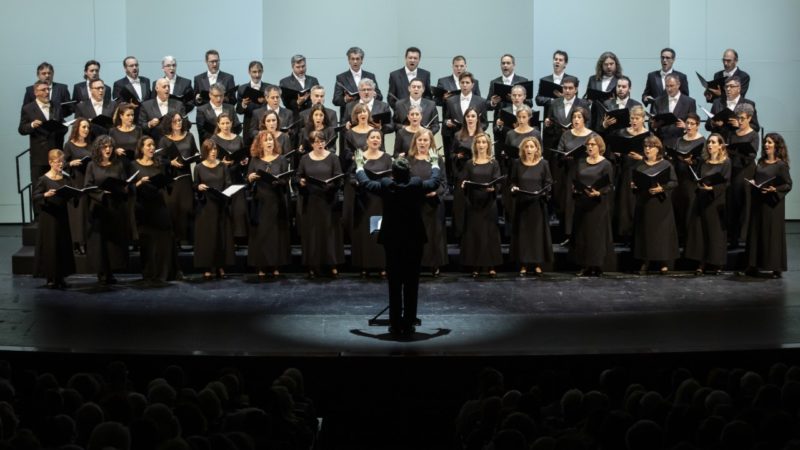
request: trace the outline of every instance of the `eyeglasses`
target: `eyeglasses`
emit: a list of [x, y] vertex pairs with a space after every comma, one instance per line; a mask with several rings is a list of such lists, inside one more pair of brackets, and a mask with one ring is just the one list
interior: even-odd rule
[[741, 86], [737, 84], [727, 84], [729, 85], [725, 85], [725, 89], [731, 89], [738, 88]]
[[103, 90], [106, 88], [103, 86], [99, 86], [95, 87], [91, 87], [92, 90]]

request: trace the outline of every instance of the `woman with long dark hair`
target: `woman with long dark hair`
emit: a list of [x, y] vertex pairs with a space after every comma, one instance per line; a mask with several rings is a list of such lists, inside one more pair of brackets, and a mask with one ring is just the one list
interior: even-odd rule
[[189, 132], [190, 122], [177, 112], [167, 119], [162, 121], [162, 137], [157, 144], [160, 150], [158, 158], [169, 177], [176, 179], [166, 190], [166, 200], [175, 241], [175, 247], [179, 247], [181, 242], [192, 243], [192, 235], [194, 208], [194, 195], [191, 174], [191, 165], [192, 159], [199, 151], [194, 136]]
[[726, 263], [727, 257], [726, 199], [726, 191], [729, 185], [731, 177], [731, 161], [727, 153], [726, 145], [721, 135], [714, 133], [708, 137], [703, 153], [703, 160], [700, 167], [696, 197], [689, 214], [687, 232], [687, 240], [684, 252], [685, 258], [699, 262], [695, 274], [703, 275], [709, 266], [714, 266], [712, 274], [719, 274]]
[[769, 270], [773, 278], [779, 278], [782, 272], [787, 271], [787, 259], [785, 221], [785, 197], [792, 187], [789, 165], [788, 149], [782, 136], [777, 133], [767, 133], [764, 139], [761, 156], [755, 169], [753, 181], [750, 185], [752, 200], [752, 205], [747, 237], [748, 273], [754, 275], [758, 269]]
[[[83, 186], [87, 166], [91, 156], [91, 124], [87, 118], [79, 118], [73, 123], [72, 131], [68, 140], [64, 145], [64, 155], [66, 170], [70, 174], [72, 186]], [[74, 248], [77, 254], [85, 254], [86, 244], [86, 225], [88, 221], [88, 197], [80, 196], [76, 201], [67, 203], [67, 208], [71, 235]]]
[[129, 260], [128, 250], [131, 233], [130, 227], [132, 220], [129, 216], [130, 209], [128, 203], [130, 187], [125, 182], [128, 177], [125, 165], [117, 152], [114, 139], [107, 135], [101, 135], [92, 144], [92, 160], [86, 169], [85, 186], [99, 186], [98, 190], [90, 193], [89, 220], [87, 243], [87, 261], [90, 268], [98, 274], [98, 281], [102, 284], [112, 284], [117, 282], [113, 272], [127, 268]]
[[133, 169], [139, 172], [135, 180], [136, 190], [136, 205], [135, 214], [138, 230], [143, 281], [155, 283], [161, 283], [176, 277], [176, 268], [177, 248], [174, 244], [170, 211], [166, 202], [164, 189], [166, 185], [150, 181], [159, 178], [166, 178], [165, 170], [155, 154], [155, 144], [153, 138], [146, 136], [140, 139], [136, 151], [136, 160], [132, 163]]

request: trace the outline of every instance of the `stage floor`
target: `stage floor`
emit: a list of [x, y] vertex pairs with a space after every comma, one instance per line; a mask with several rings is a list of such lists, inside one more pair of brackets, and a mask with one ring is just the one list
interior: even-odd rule
[[196, 274], [187, 282], [177, 282], [156, 288], [141, 286], [135, 274], [119, 276], [121, 283], [110, 288], [100, 288], [92, 276], [70, 276], [71, 290], [56, 291], [43, 288], [44, 280], [11, 275], [11, 255], [20, 247], [20, 226], [0, 226], [0, 247], [6, 256], [0, 264], [0, 350], [133, 354], [294, 356], [382, 356], [399, 355], [440, 356], [563, 355], [657, 353], [795, 348], [800, 345], [800, 223], [789, 223], [789, 270], [782, 279], [738, 277], [729, 272], [719, 276], [696, 277], [683, 272], [664, 277], [612, 273], [600, 278], [578, 278], [569, 273], [546, 274], [543, 278], [519, 278], [513, 273], [501, 273], [498, 278], [473, 280], [468, 274], [448, 273], [440, 278], [422, 277], [419, 312], [422, 323], [413, 339], [402, 341], [391, 339], [385, 326], [369, 326], [367, 321], [387, 305], [386, 282], [377, 278], [364, 280], [351, 273], [336, 279], [307, 280], [299, 273], [260, 283], [253, 275], [234, 275], [225, 281], [201, 282]]

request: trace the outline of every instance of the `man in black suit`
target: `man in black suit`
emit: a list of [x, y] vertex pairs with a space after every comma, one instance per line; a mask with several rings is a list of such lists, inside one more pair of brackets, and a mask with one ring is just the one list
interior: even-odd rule
[[660, 54], [661, 70], [648, 73], [645, 89], [642, 94], [642, 103], [646, 106], [651, 105], [656, 98], [664, 94], [665, 90], [665, 77], [672, 72], [678, 76], [681, 84], [680, 91], [683, 95], [689, 96], [688, 80], [685, 74], [673, 69], [673, 65], [675, 61], [676, 55], [675, 51], [671, 48], [663, 48]]
[[169, 92], [170, 86], [168, 78], [161, 78], [156, 80], [155, 87], [156, 93], [155, 97], [144, 102], [140, 105], [139, 125], [145, 133], [149, 135], [158, 143], [163, 134], [161, 125], [162, 118], [165, 120], [172, 120], [172, 116], [177, 113], [184, 117], [186, 113], [183, 104], [179, 100], [171, 98]]
[[[512, 86], [511, 95], [511, 104], [499, 111], [505, 111], [515, 117], [516, 117], [517, 112], [521, 107], [526, 106], [524, 102], [527, 93], [525, 87], [520, 85]], [[503, 144], [507, 133], [514, 128], [515, 123], [505, 123], [500, 117], [497, 111], [493, 129], [494, 137], [494, 141]], [[503, 145], [495, 145], [495, 154], [498, 155], [502, 152]], [[537, 123], [531, 125], [538, 128], [539, 124]], [[530, 111], [530, 107], [528, 107], [528, 111]]]
[[[311, 107], [312, 103], [310, 99], [310, 88], [320, 84], [317, 78], [306, 74], [307, 68], [306, 57], [300, 54], [295, 54], [291, 59], [292, 73], [279, 81], [279, 86], [284, 90], [289, 89], [293, 91], [298, 91], [297, 95], [290, 99], [287, 97], [284, 101], [284, 106], [297, 114]], [[308, 91], [302, 95], [302, 91]]]
[[651, 128], [666, 146], [671, 146], [670, 142], [673, 142], [682, 136], [686, 127], [684, 122], [690, 112], [696, 112], [696, 103], [694, 99], [688, 96], [680, 94], [680, 81], [679, 76], [673, 73], [666, 77], [665, 94], [657, 98], [651, 106], [651, 113], [654, 117], [659, 114], [672, 113], [677, 117], [678, 121], [674, 124], [664, 125], [654, 119]]
[[234, 106], [223, 102], [225, 90], [222, 85], [216, 84], [211, 86], [209, 93], [209, 102], [198, 107], [196, 113], [196, 123], [198, 135], [201, 144], [207, 139], [211, 138], [214, 134], [216, 127], [217, 117], [223, 113], [228, 113], [231, 117], [233, 122], [232, 127], [232, 132], [237, 133], [241, 132], [241, 124], [235, 111]]
[[[86, 118], [91, 120], [101, 115], [112, 119], [117, 106], [117, 103], [110, 99], [110, 96], [105, 96], [106, 86], [101, 79], [95, 79], [90, 84], [89, 92], [90, 97], [82, 101], [76, 105], [75, 118]], [[98, 124], [92, 123], [91, 128], [93, 136], [98, 136], [109, 133], [109, 129]]]
[[[617, 81], [614, 97], [602, 103], [604, 110], [609, 111], [623, 109], [629, 110], [635, 106], [642, 106], [641, 103], [630, 98], [630, 94], [632, 83], [629, 77], [622, 75]], [[600, 124], [595, 125], [595, 129], [602, 134], [611, 126], [617, 123], [616, 119], [603, 114], [602, 120]]]
[[725, 102], [726, 94], [722, 87], [728, 78], [735, 76], [739, 78], [741, 86], [741, 95], [746, 96], [749, 89], [750, 76], [738, 67], [738, 52], [733, 49], [726, 49], [722, 58], [723, 66], [723, 70], [716, 72], [713, 79], [718, 82], [720, 88], [707, 89], [704, 93], [707, 101], [711, 102], [721, 96]]
[[[318, 104], [324, 105], [325, 97], [325, 88], [320, 85], [314, 85], [309, 92], [310, 98], [311, 106]], [[337, 113], [332, 109], [325, 107], [325, 115], [330, 126], [337, 126], [338, 124]], [[310, 111], [311, 107], [310, 107], [300, 112], [301, 125], [305, 126], [309, 119]]]
[[[252, 138], [257, 134], [258, 126], [253, 120], [253, 115], [257, 110], [265, 107], [266, 103], [266, 95], [267, 83], [262, 81], [263, 71], [263, 65], [260, 61], [254, 60], [249, 63], [248, 73], [251, 80], [237, 87], [237, 100], [235, 108], [236, 113], [243, 114], [244, 131], [242, 136], [244, 144], [248, 149], [252, 142]], [[248, 88], [260, 92], [260, 96], [254, 97], [246, 95]], [[255, 125], [255, 130], [249, 128]]]
[[[378, 124], [378, 121], [373, 116], [386, 113], [391, 113], [391, 109], [387, 103], [377, 99], [376, 94], [377, 87], [375, 82], [371, 79], [367, 78], [363, 78], [360, 82], [358, 87], [359, 97], [359, 102], [349, 102], [345, 111], [345, 115], [342, 119], [343, 122], [351, 122], [352, 112], [356, 105], [360, 103], [366, 105], [369, 110], [374, 123]], [[384, 134], [388, 134], [394, 132], [394, 126], [390, 118], [388, 121], [380, 121], [381, 130]]]
[[[460, 91], [460, 85], [459, 78], [461, 74], [467, 71], [467, 63], [465, 57], [461, 55], [457, 55], [452, 60], [452, 75], [444, 77], [438, 79], [437, 83], [437, 87], [448, 92], [441, 97], [437, 96], [435, 99], [437, 106], [441, 106], [443, 110], [443, 114], [445, 113], [447, 100], [458, 93], [450, 94], [450, 92], [456, 91]], [[443, 131], [442, 136], [444, 148], [449, 150], [452, 146], [452, 134], [448, 134]], [[480, 97], [479, 80], [473, 78], [473, 95]]]
[[471, 72], [463, 72], [459, 78], [461, 91], [460, 95], [451, 97], [447, 102], [444, 111], [442, 134], [449, 134], [451, 137], [464, 123], [464, 113], [469, 107], [473, 107], [478, 111], [479, 115], [480, 127], [485, 131], [488, 126], [487, 112], [489, 104], [486, 100], [479, 96], [473, 94], [472, 90], [473, 84], [473, 78]]
[[[547, 116], [544, 121], [543, 140], [543, 146], [545, 150], [557, 148], [561, 135], [571, 125], [570, 115], [573, 108], [578, 106], [589, 109], [589, 102], [583, 99], [577, 97], [579, 82], [577, 78], [567, 76], [562, 81], [563, 95], [551, 103]], [[547, 159], [552, 161], [554, 155], [550, 155]], [[590, 123], [586, 123], [586, 127], [591, 128]]]
[[265, 115], [270, 111], [278, 112], [279, 124], [281, 131], [289, 133], [292, 141], [293, 148], [296, 148], [296, 135], [302, 124], [291, 110], [280, 106], [282, 92], [280, 87], [272, 85], [268, 85], [266, 89], [266, 106], [255, 110], [252, 116], [250, 127], [251, 138], [253, 138], [259, 129]]
[[[72, 100], [78, 102], [89, 99], [90, 97], [90, 83], [95, 80], [100, 78], [100, 70], [101, 66], [99, 62], [95, 60], [90, 60], [85, 63], [84, 70], [84, 81], [79, 82], [74, 84], [72, 92]], [[111, 100], [111, 88], [106, 84], [104, 91], [104, 100]]]
[[49, 150], [63, 148], [64, 137], [67, 131], [67, 127], [49, 127], [48, 121], [63, 122], [60, 108], [50, 101], [50, 87], [47, 81], [39, 80], [33, 84], [34, 101], [25, 104], [21, 109], [18, 133], [29, 136], [30, 147], [30, 179], [32, 183], [49, 170], [48, 155]]
[[[490, 109], [501, 109], [511, 104], [510, 98], [501, 98], [495, 94], [495, 83], [499, 84], [512, 85], [527, 81], [529, 79], [515, 74], [515, 59], [513, 55], [509, 54], [504, 54], [500, 59], [501, 76], [494, 79], [490, 82], [490, 87], [488, 96], [489, 106]], [[531, 107], [533, 104], [531, 100], [526, 100], [524, 103]]]
[[389, 288], [390, 333], [395, 336], [411, 336], [415, 331], [415, 327], [418, 299], [419, 277], [423, 248], [427, 240], [421, 209], [427, 193], [435, 191], [439, 186], [440, 171], [435, 151], [431, 155], [432, 174], [430, 179], [423, 181], [417, 177], [411, 177], [408, 160], [400, 158], [392, 163], [392, 176], [378, 181], [370, 180], [363, 168], [364, 160], [360, 152], [356, 159], [357, 169], [356, 176], [358, 181], [366, 190], [380, 195], [383, 200], [383, 211], [378, 240], [385, 248], [387, 277]]
[[408, 122], [408, 111], [411, 106], [416, 106], [420, 107], [422, 114], [422, 126], [431, 130], [433, 134], [436, 134], [440, 128], [438, 111], [433, 100], [422, 97], [425, 90], [425, 86], [422, 80], [414, 78], [408, 86], [408, 90], [409, 96], [399, 101], [395, 104], [393, 120], [395, 130], [407, 124]]
[[351, 47], [347, 52], [349, 70], [337, 75], [334, 90], [332, 103], [340, 108], [339, 114], [343, 122], [347, 120], [346, 111], [347, 105], [355, 100], [359, 100], [358, 91], [359, 82], [363, 79], [371, 79], [374, 83], [374, 98], [378, 100], [382, 100], [382, 94], [379, 88], [374, 74], [362, 69], [364, 54], [363, 50], [358, 47]]
[[220, 56], [217, 50], [211, 49], [205, 53], [205, 60], [208, 70], [195, 76], [194, 81], [195, 105], [200, 105], [207, 102], [201, 95], [201, 92], [210, 92], [210, 87], [215, 84], [221, 85], [225, 90], [223, 102], [231, 104], [236, 104], [235, 91], [236, 86], [233, 75], [220, 70]]
[[[617, 81], [622, 76], [623, 72], [619, 59], [613, 52], [607, 51], [601, 54], [596, 62], [595, 73], [589, 79], [586, 93], [584, 94], [584, 98], [590, 101], [591, 124], [601, 124], [603, 112], [602, 108], [594, 106], [594, 102], [598, 101], [601, 103], [613, 97]], [[590, 127], [589, 122], [586, 127]], [[597, 92], [601, 92], [598, 96]]]
[[[132, 56], [128, 56], [122, 61], [126, 76], [114, 82], [113, 86], [112, 99], [118, 102], [129, 101], [138, 105], [152, 97], [152, 93], [149, 79], [139, 75], [139, 64], [137, 59]], [[135, 113], [138, 121], [139, 108], [137, 108]]]
[[397, 102], [409, 97], [409, 92], [408, 87], [412, 79], [419, 79], [423, 84], [424, 90], [422, 96], [426, 98], [430, 98], [430, 72], [424, 69], [418, 68], [421, 56], [421, 50], [416, 47], [408, 47], [405, 52], [405, 64], [403, 68], [391, 72], [389, 78], [389, 87], [388, 102], [393, 111]]
[[[569, 77], [577, 78], [564, 72], [568, 63], [568, 53], [562, 50], [556, 50], [553, 55], [553, 74], [540, 78], [542, 80], [561, 85], [564, 78]], [[556, 99], [564, 95], [557, 91], [551, 93], [545, 92], [538, 92], [535, 98], [536, 105], [543, 107], [543, 117], [548, 117], [550, 106]]]
[[[47, 62], [42, 62], [37, 68], [37, 80], [46, 82], [49, 88], [49, 101], [60, 108], [61, 118], [65, 117], [71, 114], [73, 110], [69, 104], [64, 105], [65, 102], [70, 102], [70, 97], [68, 88], [65, 84], [53, 82], [54, 72], [53, 66]], [[27, 86], [23, 101], [23, 106], [32, 102], [37, 99], [34, 92], [34, 85]]]
[[[754, 102], [745, 98], [741, 91], [741, 80], [736, 76], [732, 76], [726, 80], [724, 88], [726, 95], [724, 100], [722, 97], [715, 99], [710, 112], [715, 116], [725, 109], [729, 109], [731, 112], [735, 111], [736, 106], [743, 104], [749, 104], [753, 107], [753, 112], [750, 125], [757, 133], [760, 129], [758, 121], [756, 106]], [[731, 117], [726, 124], [721, 120], [713, 118], [706, 121], [705, 127], [707, 131], [718, 133], [722, 135], [726, 142], [730, 142], [730, 135], [735, 132], [739, 125], [736, 117]]]
[[[169, 82], [169, 95], [179, 98], [184, 107], [185, 112], [188, 113], [194, 109], [194, 98], [192, 85], [190, 80], [186, 78], [177, 75], [176, 71], [177, 67], [177, 60], [172, 56], [168, 55], [163, 58], [161, 62], [164, 76]], [[155, 91], [157, 80], [153, 82], [153, 90]]]

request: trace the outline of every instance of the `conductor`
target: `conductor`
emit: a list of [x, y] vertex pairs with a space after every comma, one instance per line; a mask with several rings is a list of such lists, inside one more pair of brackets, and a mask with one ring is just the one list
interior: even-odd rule
[[390, 177], [371, 180], [364, 170], [364, 157], [359, 151], [356, 156], [356, 176], [359, 183], [368, 191], [381, 196], [383, 200], [383, 216], [377, 241], [384, 246], [385, 251], [390, 303], [390, 323], [389, 332], [395, 336], [411, 336], [415, 331], [414, 324], [416, 320], [420, 268], [423, 248], [427, 238], [422, 218], [421, 207], [427, 193], [436, 190], [439, 185], [440, 172], [437, 155], [433, 152], [431, 159], [432, 173], [430, 178], [424, 181], [417, 177], [411, 177], [408, 159], [399, 158], [393, 162]]

